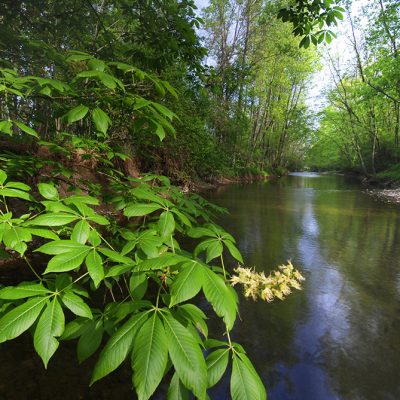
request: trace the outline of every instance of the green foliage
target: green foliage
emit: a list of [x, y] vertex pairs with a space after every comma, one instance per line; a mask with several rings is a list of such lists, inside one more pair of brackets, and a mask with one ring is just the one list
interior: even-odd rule
[[392, 182], [391, 183], [400, 181], [400, 164], [396, 164], [391, 166], [391, 167], [384, 171], [379, 172], [377, 175], [378, 178], [388, 181]]
[[[120, 191], [114, 192], [111, 200], [131, 221], [125, 226], [94, 211], [100, 202], [95, 198], [76, 194], [61, 196], [55, 185], [40, 182], [35, 193], [26, 185], [8, 181], [6, 172], [0, 169], [0, 179], [4, 187], [19, 187], [16, 194], [2, 197], [0, 209], [1, 216], [4, 220], [1, 241], [5, 251], [18, 250], [33, 274], [31, 281], [0, 289], [0, 298], [10, 306], [0, 319], [0, 342], [16, 338], [32, 326], [34, 346], [46, 367], [62, 341], [77, 340], [77, 355], [80, 362], [95, 354], [105, 336], [109, 336], [93, 371], [92, 384], [117, 369], [129, 355], [132, 361], [133, 384], [140, 399], [149, 399], [169, 371], [171, 365], [175, 371], [169, 392], [185, 394], [190, 390], [198, 399], [206, 399], [206, 388], [216, 384], [223, 376], [228, 366], [229, 353], [233, 355], [232, 382], [237, 382], [239, 373], [251, 378], [247, 386], [259, 382], [259, 378], [248, 362], [238, 361], [234, 345], [230, 342], [224, 344], [225, 348], [215, 350], [206, 359], [203, 350], [207, 348], [208, 331], [205, 314], [193, 304], [198, 293], [202, 291], [217, 315], [225, 321], [227, 334], [233, 327], [237, 312], [237, 296], [229, 285], [223, 259], [224, 248], [235, 258], [242, 261], [233, 237], [213, 223], [198, 224], [208, 216], [197, 196], [184, 196], [162, 177], [151, 176], [151, 186], [145, 178], [136, 180], [135, 184], [120, 180]], [[14, 211], [9, 209], [15, 198], [21, 199], [19, 189], [25, 194], [22, 200], [35, 205], [35, 212], [13, 218]], [[183, 250], [177, 238], [177, 233], [201, 240], [193, 254]], [[32, 251], [51, 256], [44, 270], [35, 268], [30, 261]], [[112, 300], [100, 306], [94, 299], [99, 288], [108, 290]], [[32, 236], [40, 231], [46, 242], [39, 246], [32, 242]], [[258, 396], [265, 399], [265, 392], [260, 383]], [[117, 284], [122, 294], [116, 298], [113, 289]], [[206, 253], [207, 263], [196, 257], [202, 252]], [[221, 268], [207, 264], [218, 258]], [[233, 398], [239, 399], [241, 395], [234, 389]]]
[[334, 76], [335, 85], [328, 91], [328, 105], [323, 110], [318, 131], [310, 137], [311, 146], [307, 161], [308, 166], [322, 169], [351, 170], [367, 176], [379, 174], [398, 162], [400, 152], [399, 147], [400, 116], [399, 61], [397, 46], [398, 37], [399, 15], [396, 11], [397, 1], [372, 1], [365, 4], [362, 12], [365, 23], [361, 23], [349, 14], [349, 19], [353, 43], [350, 52], [353, 59], [352, 64], [357, 67], [339, 68], [341, 60], [331, 59], [331, 69]]
[[279, 11], [278, 16], [284, 22], [290, 22], [293, 26], [293, 32], [295, 36], [301, 36], [302, 38], [299, 44], [300, 47], [308, 48], [311, 44], [316, 45], [325, 42], [329, 44], [336, 35], [329, 29], [325, 29], [325, 27], [338, 26], [338, 20], [344, 20], [343, 13], [345, 10], [341, 7], [336, 5], [333, 0], [316, 0], [312, 1], [306, 0], [299, 0], [292, 5]]
[[[257, 2], [211, 2], [205, 28], [216, 38], [240, 21], [239, 41], [222, 45], [228, 53], [209, 47], [219, 57], [215, 69], [201, 66], [205, 52], [195, 31], [203, 21], [195, 13], [194, 1], [106, 1], [99, 4], [83, 3], [78, 9], [74, 0], [5, 3], [0, 30], [0, 138], [3, 147], [0, 156], [0, 257], [19, 258], [31, 274], [31, 281], [0, 289], [0, 343], [13, 339], [28, 331], [32, 334], [34, 346], [46, 369], [59, 346], [65, 340], [75, 341], [79, 363], [96, 356], [91, 385], [131, 360], [133, 385], [140, 400], [150, 398], [162, 381], [169, 381], [168, 399], [207, 398], [207, 391], [231, 370], [231, 394], [234, 399], [266, 398], [265, 389], [241, 346], [231, 341], [230, 334], [238, 314], [238, 297], [229, 283], [230, 274], [224, 263], [225, 255], [244, 263], [233, 237], [213, 222], [213, 215], [225, 211], [194, 194], [184, 195], [160, 171], [189, 187], [194, 176], [211, 180], [223, 175], [260, 174], [268, 167], [280, 168], [298, 155], [289, 149], [297, 146], [299, 133], [307, 131], [301, 96], [304, 81], [312, 69], [311, 53], [301, 53], [298, 46], [314, 40], [310, 30], [302, 42], [289, 36], [290, 31], [276, 19], [276, 6]], [[197, 306], [199, 297], [205, 298], [225, 326], [226, 341], [210, 340], [206, 314]], [[127, 171], [126, 164], [136, 161], [142, 171], [159, 171], [136, 179]], [[326, 21], [328, 25], [340, 18], [338, 7]], [[220, 22], [234, 10], [235, 18], [225, 27]], [[197, 242], [192, 252], [187, 247], [188, 240]], [[32, 262], [39, 254], [45, 265]], [[279, 48], [271, 43], [282, 42]]]

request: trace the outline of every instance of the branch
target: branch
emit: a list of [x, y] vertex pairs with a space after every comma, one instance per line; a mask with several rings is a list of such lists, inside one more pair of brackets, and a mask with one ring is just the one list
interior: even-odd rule
[[390, 95], [381, 88], [372, 84], [370, 81], [367, 81], [367, 84], [372, 88], [378, 92], [382, 94], [386, 97], [398, 104], [400, 104], [400, 100], [397, 99]]

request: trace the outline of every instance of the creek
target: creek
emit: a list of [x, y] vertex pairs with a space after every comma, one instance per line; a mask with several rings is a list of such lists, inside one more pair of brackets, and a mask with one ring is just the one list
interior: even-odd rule
[[[283, 302], [278, 300], [271, 303], [241, 299], [240, 306], [241, 321], [237, 320], [231, 337], [244, 346], [267, 388], [269, 400], [398, 400], [400, 395], [400, 206], [383, 202], [365, 193], [357, 182], [343, 176], [332, 176], [309, 173], [297, 173], [275, 181], [221, 187], [207, 196], [212, 202], [229, 209], [230, 213], [217, 221], [236, 237], [246, 265], [267, 273], [290, 259], [306, 278], [302, 291], [296, 291]], [[96, 357], [79, 366], [75, 354], [75, 343], [63, 343], [46, 371], [34, 351], [30, 335], [23, 335], [17, 339], [0, 346], [0, 400], [36, 399], [41, 400], [104, 400], [112, 398], [127, 399], [134, 398], [131, 388], [131, 373], [128, 363], [92, 387], [87, 387]], [[229, 375], [209, 393], [212, 400], [227, 400], [229, 391]], [[213, 337], [224, 331], [216, 319], [210, 319], [210, 332]], [[157, 400], [165, 399], [165, 386], [153, 398]]]
[[[220, 219], [219, 223], [236, 237], [247, 266], [268, 272], [290, 259], [306, 278], [301, 292], [296, 291], [283, 302], [276, 300], [271, 304], [241, 299], [240, 312], [243, 321], [235, 324], [233, 337], [244, 346], [267, 387], [269, 400], [400, 399], [400, 205], [384, 203], [365, 193], [356, 182], [347, 177], [309, 173], [295, 173], [275, 181], [224, 187], [208, 196], [210, 201], [229, 209], [230, 214]], [[227, 393], [229, 383], [227, 379], [214, 392], [212, 399], [226, 399], [221, 393]]]

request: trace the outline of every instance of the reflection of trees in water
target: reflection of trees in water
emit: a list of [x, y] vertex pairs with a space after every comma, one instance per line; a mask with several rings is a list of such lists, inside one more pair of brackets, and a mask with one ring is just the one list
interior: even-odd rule
[[[258, 271], [270, 271], [294, 256], [291, 247], [286, 244], [294, 239], [299, 233], [295, 219], [298, 206], [286, 197], [287, 190], [278, 183], [268, 182], [242, 186], [231, 186], [216, 195], [211, 195], [209, 199], [229, 209], [231, 215], [221, 218], [219, 222], [238, 239], [238, 246], [242, 253], [248, 267], [255, 266]], [[241, 343], [245, 348], [261, 376], [269, 389], [286, 377], [277, 373], [276, 364], [283, 361], [286, 367], [296, 364], [298, 360], [296, 355], [292, 348], [295, 332], [296, 320], [303, 319], [307, 312], [306, 292], [295, 292], [285, 302], [276, 301], [270, 304], [261, 301], [255, 302], [242, 298], [240, 304], [240, 313], [243, 321], [237, 321], [233, 334], [233, 339]], [[273, 190], [266, 190], [268, 186], [273, 186]]]
[[[400, 266], [399, 251], [400, 228], [398, 210], [385, 204], [376, 202], [358, 192], [346, 193], [346, 216], [342, 217], [343, 197], [339, 194], [330, 196], [329, 203], [336, 208], [336, 212], [323, 212], [327, 200], [322, 193], [318, 199], [317, 210], [319, 203], [318, 220], [321, 232], [321, 242], [327, 242], [323, 247], [324, 257], [328, 263], [335, 265], [339, 270], [347, 284], [341, 294], [341, 303], [350, 310], [347, 323], [347, 333], [341, 342], [336, 342], [327, 333], [321, 342], [326, 359], [325, 365], [333, 384], [344, 398], [376, 399], [381, 398], [396, 399], [400, 398], [400, 389], [398, 381], [398, 367], [400, 360], [400, 343], [398, 339], [400, 324], [400, 315], [398, 301], [400, 296], [398, 283]], [[350, 209], [352, 215], [348, 215]]]
[[242, 301], [241, 310], [243, 321], [236, 324], [234, 335], [246, 348], [271, 392], [276, 384], [281, 384], [286, 379], [294, 379], [285, 385], [289, 393], [291, 383], [295, 393], [298, 377], [288, 376], [301, 362], [318, 367], [325, 372], [329, 379], [326, 383], [344, 399], [399, 399], [400, 395], [397, 372], [400, 361], [400, 342], [397, 337], [400, 327], [400, 310], [398, 304], [400, 293], [400, 221], [398, 208], [375, 201], [347, 182], [345, 177], [325, 177], [308, 179], [303, 177], [287, 177], [278, 181], [226, 188], [215, 197], [217, 202], [230, 209], [231, 214], [219, 221], [239, 239], [239, 246], [249, 266], [254, 265], [267, 271], [290, 258], [296, 266], [306, 271], [308, 278], [303, 292], [295, 294], [283, 303], [267, 304]]

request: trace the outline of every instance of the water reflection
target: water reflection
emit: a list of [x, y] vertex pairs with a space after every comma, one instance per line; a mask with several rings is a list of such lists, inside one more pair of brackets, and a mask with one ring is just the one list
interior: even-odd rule
[[356, 183], [341, 176], [322, 176], [315, 174], [297, 174], [274, 182], [232, 186], [210, 196], [211, 200], [230, 209], [231, 215], [220, 222], [240, 240], [238, 244], [245, 257], [246, 263], [267, 271], [290, 258], [305, 273], [307, 280], [303, 291], [295, 294], [285, 302], [272, 304], [242, 302], [241, 309], [243, 322], [236, 325], [234, 335], [247, 349], [269, 389], [269, 399], [307, 399], [400, 399], [400, 341], [398, 337], [400, 326], [400, 306], [399, 207], [378, 202], [362, 192]]

